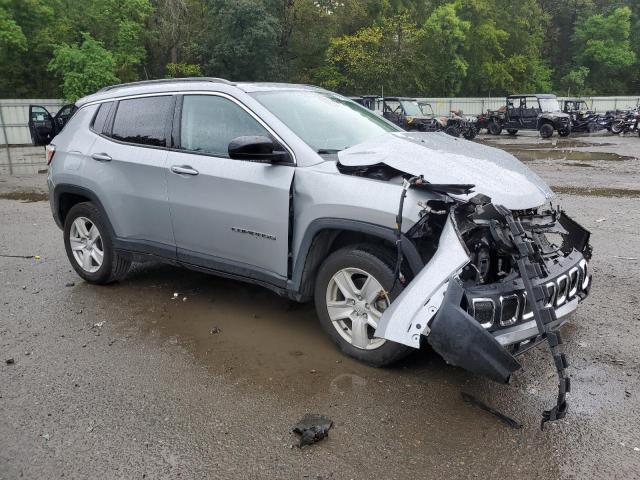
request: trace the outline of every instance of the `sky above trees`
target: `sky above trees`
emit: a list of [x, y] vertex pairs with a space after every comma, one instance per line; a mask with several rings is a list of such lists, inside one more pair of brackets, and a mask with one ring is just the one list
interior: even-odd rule
[[519, 92], [553, 92], [565, 95], [619, 95], [640, 93], [640, 3], [636, 0], [421, 0], [0, 0], [0, 98], [62, 97], [73, 100], [108, 84], [151, 78], [207, 75], [247, 81], [283, 81], [314, 84], [347, 94], [386, 94], [420, 96], [497, 96]]

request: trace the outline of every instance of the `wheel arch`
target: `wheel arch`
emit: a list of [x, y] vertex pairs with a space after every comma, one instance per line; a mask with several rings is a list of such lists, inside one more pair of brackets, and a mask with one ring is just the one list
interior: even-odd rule
[[[361, 221], [335, 218], [322, 218], [315, 220], [307, 227], [297, 253], [290, 282], [289, 289], [297, 300], [309, 300], [313, 295], [316, 273], [323, 260], [331, 253], [345, 246], [366, 243], [383, 245], [395, 250], [396, 234], [393, 229]], [[422, 269], [424, 263], [416, 247], [408, 238], [403, 235], [402, 247], [405, 260], [411, 273], [415, 275]]]
[[56, 222], [60, 228], [64, 228], [66, 216], [73, 206], [79, 203], [88, 202], [92, 202], [102, 215], [110, 234], [115, 238], [114, 229], [100, 199], [92, 190], [75, 185], [67, 184], [58, 184], [54, 189], [52, 200], [52, 211]]

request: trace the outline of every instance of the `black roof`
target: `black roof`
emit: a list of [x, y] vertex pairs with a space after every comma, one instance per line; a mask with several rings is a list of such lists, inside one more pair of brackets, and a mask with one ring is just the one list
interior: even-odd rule
[[515, 94], [507, 96], [507, 98], [516, 98], [526, 97], [547, 98], [557, 98], [556, 95], [552, 94]]
[[417, 101], [417, 99], [412, 97], [401, 97], [395, 96], [393, 97], [383, 97], [384, 100], [394, 100], [403, 101], [401, 100], [410, 101]]

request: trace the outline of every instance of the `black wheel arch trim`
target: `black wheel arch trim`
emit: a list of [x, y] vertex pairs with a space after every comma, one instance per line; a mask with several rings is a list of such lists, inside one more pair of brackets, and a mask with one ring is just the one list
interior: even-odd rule
[[115, 240], [116, 236], [113, 227], [101, 201], [93, 191], [85, 187], [69, 184], [59, 184], [54, 187], [53, 194], [51, 197], [52, 206], [52, 212], [56, 223], [61, 229], [64, 228], [64, 220], [61, 216], [60, 206], [60, 198], [65, 194], [71, 194], [85, 197], [95, 205], [100, 211], [103, 216], [111, 235]]
[[[321, 231], [326, 230], [348, 231], [366, 234], [377, 237], [390, 243], [395, 244], [396, 240], [396, 234], [394, 229], [366, 222], [354, 220], [338, 218], [319, 218], [310, 223], [305, 232], [296, 258], [291, 280], [288, 288], [294, 292], [299, 292], [301, 287], [304, 271], [309, 253], [314, 239]], [[404, 256], [413, 274], [417, 274], [424, 266], [423, 260], [412, 241], [403, 235], [402, 247]]]

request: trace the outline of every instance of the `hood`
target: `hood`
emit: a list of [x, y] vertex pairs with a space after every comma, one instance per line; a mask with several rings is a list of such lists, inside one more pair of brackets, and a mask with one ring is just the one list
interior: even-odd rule
[[344, 150], [338, 153], [339, 162], [343, 165], [353, 167], [385, 164], [400, 171], [413, 175], [423, 175], [428, 182], [438, 184], [475, 184], [474, 194], [455, 196], [463, 201], [479, 193], [490, 196], [493, 203], [501, 205], [513, 210], [532, 208], [542, 205], [555, 195], [542, 179], [512, 155], [502, 150], [447, 135], [443, 133], [395, 132], [379, 136]]

